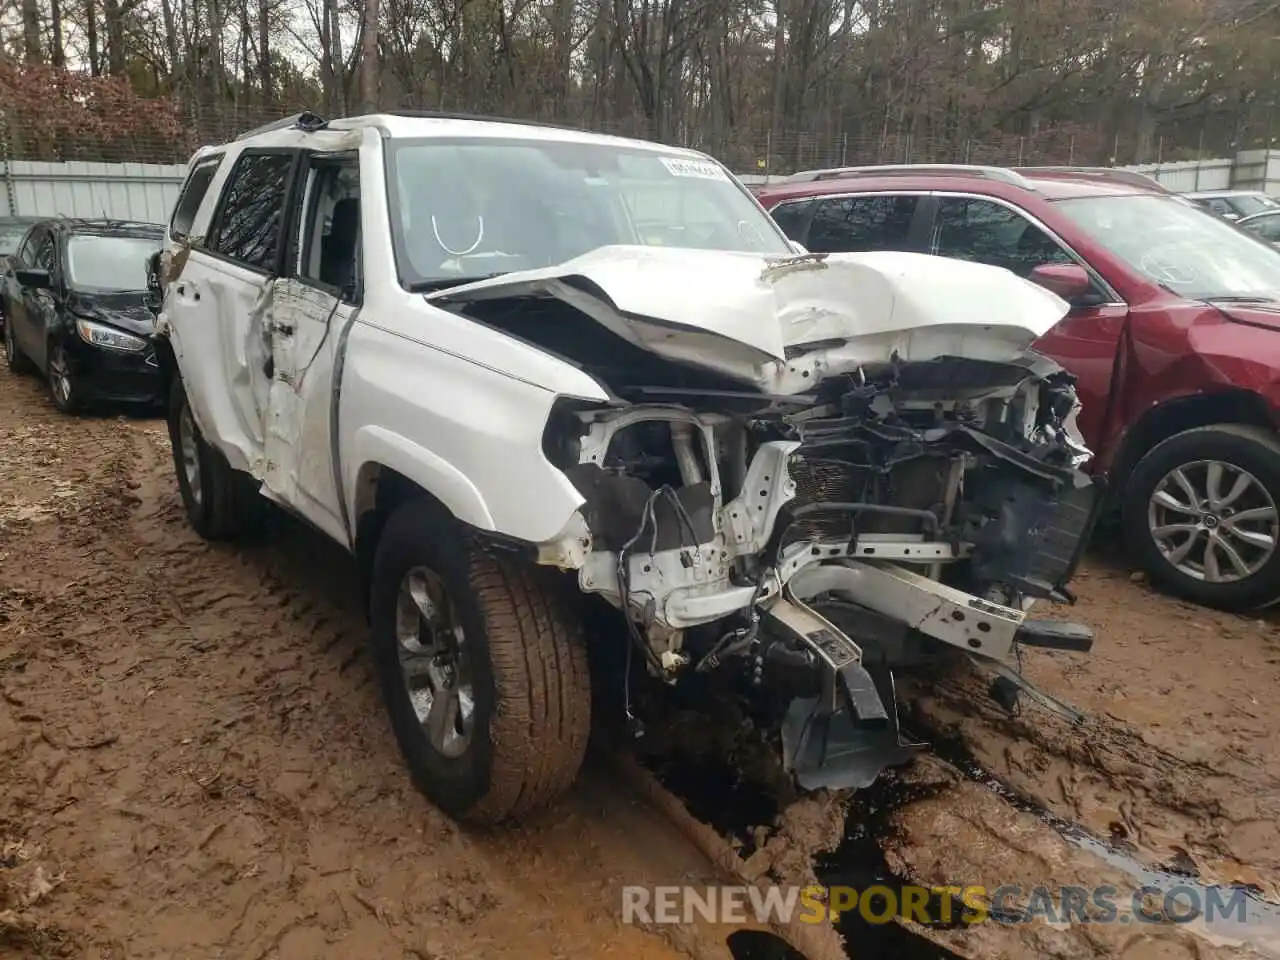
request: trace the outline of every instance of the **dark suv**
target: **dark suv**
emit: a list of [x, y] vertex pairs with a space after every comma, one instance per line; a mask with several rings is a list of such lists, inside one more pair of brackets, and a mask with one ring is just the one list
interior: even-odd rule
[[1243, 609], [1274, 602], [1280, 591], [1280, 250], [1175, 196], [1141, 174], [1100, 168], [1000, 168], [926, 165], [813, 171], [754, 190], [790, 237], [814, 252], [913, 251], [996, 264], [1049, 288], [1071, 303], [1071, 312], [1038, 342], [1037, 348], [1075, 373], [1083, 405], [1079, 426], [1096, 454], [1092, 469], [1107, 473], [1130, 544], [1153, 581], [1186, 598], [1223, 609]]

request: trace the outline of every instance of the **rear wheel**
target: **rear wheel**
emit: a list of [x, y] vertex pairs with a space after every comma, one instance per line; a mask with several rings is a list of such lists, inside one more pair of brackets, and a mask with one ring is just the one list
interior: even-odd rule
[[549, 803], [571, 785], [582, 763], [590, 727], [590, 680], [580, 621], [539, 569], [489, 554], [465, 537], [451, 519], [421, 500], [401, 506], [387, 521], [374, 556], [370, 594], [373, 652], [392, 727], [415, 784], [438, 807], [458, 819], [489, 824], [526, 814]]
[[265, 515], [266, 503], [258, 493], [252, 477], [230, 467], [223, 456], [203, 439], [193, 417], [181, 379], [175, 375], [171, 382], [168, 424], [176, 476], [182, 501], [190, 524], [202, 538], [210, 540], [231, 540], [258, 529]]
[[1158, 444], [1137, 463], [1126, 485], [1123, 506], [1126, 537], [1152, 581], [1172, 594], [1211, 607], [1237, 612], [1268, 604], [1280, 598], [1280, 442], [1272, 432], [1255, 427], [1221, 424], [1186, 431]]
[[11, 321], [6, 317], [4, 324], [4, 346], [7, 369], [16, 374], [28, 373], [32, 371], [33, 366], [28, 358], [22, 353], [15, 340]]

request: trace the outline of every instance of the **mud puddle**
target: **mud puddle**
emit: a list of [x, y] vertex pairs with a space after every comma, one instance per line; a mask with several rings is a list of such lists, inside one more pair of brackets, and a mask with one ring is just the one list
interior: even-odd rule
[[[885, 772], [872, 788], [850, 795], [815, 795], [799, 801], [791, 794], [776, 792], [777, 775], [759, 779], [688, 731], [733, 729], [715, 706], [710, 716], [678, 720], [650, 732], [640, 759], [664, 787], [683, 802], [691, 815], [713, 828], [742, 854], [748, 866], [761, 859], [760, 877], [770, 884], [853, 888], [869, 898], [840, 914], [834, 925], [848, 957], [858, 960], [956, 960], [976, 956], [1018, 956], [1051, 942], [1060, 957], [1129, 956], [1136, 942], [1156, 944], [1161, 956], [1222, 956], [1213, 949], [1244, 945], [1280, 957], [1280, 908], [1260, 898], [1252, 887], [1205, 883], [1186, 864], [1147, 865], [1125, 846], [1122, 835], [1108, 841], [1044, 809], [985, 770], [959, 740], [925, 732], [930, 748], [913, 766]], [[781, 858], [774, 853], [792, 810], [807, 805], [832, 811], [842, 830], [827, 843], [811, 842]], [[1078, 919], [1064, 898], [1069, 889], [1085, 890], [1090, 898], [1101, 888], [1120, 914], [1109, 929], [1082, 903]], [[943, 890], [958, 877], [983, 886], [986, 922], [975, 927], [959, 887]], [[935, 890], [916, 912], [907, 906], [921, 886]], [[728, 755], [742, 757], [742, 731], [728, 747]], [[950, 843], [964, 849], [956, 855], [946, 852]], [[1005, 883], [1013, 895], [998, 896]]]
[[[776, 796], [718, 759], [665, 750], [641, 758], [661, 784], [685, 804], [690, 814], [713, 828], [744, 855], [747, 863], [770, 850], [770, 840], [778, 834], [784, 806]], [[797, 863], [770, 863], [763, 874], [778, 884], [815, 883], [825, 887], [848, 886], [861, 891], [876, 886], [892, 891], [897, 903], [906, 881], [892, 872], [879, 841], [891, 831], [889, 820], [894, 812], [924, 795], [920, 790], [887, 775], [867, 790], [854, 795], [842, 805], [843, 836], [835, 836], [831, 849], [808, 849], [801, 853], [808, 861], [804, 875], [797, 875]], [[842, 913], [835, 925], [848, 957], [860, 960], [964, 960], [960, 956], [905, 925], [893, 921], [872, 923], [856, 908]], [[746, 948], [741, 953], [730, 943], [736, 958], [803, 960], [805, 956], [779, 938]], [[930, 903], [930, 916], [961, 916], [963, 909], [957, 900], [954, 910]], [[885, 897], [873, 897], [868, 909], [872, 917], [882, 916], [889, 907]]]
[[1078, 825], [1053, 814], [982, 767], [965, 745], [955, 737], [928, 731], [930, 750], [935, 758], [970, 781], [995, 793], [1003, 802], [1018, 811], [1035, 817], [1074, 847], [1093, 856], [1126, 875], [1156, 909], [1161, 909], [1173, 923], [1194, 921], [1197, 933], [1207, 934], [1210, 940], [1250, 943], [1273, 951], [1280, 942], [1280, 905], [1264, 900], [1258, 887], [1246, 884], [1219, 884], [1202, 881], [1193, 859], [1183, 851], [1176, 862], [1154, 865], [1142, 862], [1135, 848], [1125, 840], [1125, 829], [1118, 821], [1112, 825], [1113, 836], [1108, 842]]
[[741, 931], [731, 934], [727, 939], [727, 946], [734, 960], [807, 960], [801, 953], [777, 935], [762, 931]]

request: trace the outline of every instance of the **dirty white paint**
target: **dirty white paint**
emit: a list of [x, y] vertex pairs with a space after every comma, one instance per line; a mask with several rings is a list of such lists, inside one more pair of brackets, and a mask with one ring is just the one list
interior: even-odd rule
[[162, 223], [167, 222], [185, 176], [186, 164], [170, 164], [8, 161], [0, 163], [0, 216], [78, 217], [89, 218], [105, 217]]

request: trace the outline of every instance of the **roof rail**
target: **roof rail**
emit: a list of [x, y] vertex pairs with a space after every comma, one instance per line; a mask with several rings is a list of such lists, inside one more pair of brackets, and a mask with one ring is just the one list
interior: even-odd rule
[[784, 179], [788, 182], [804, 182], [862, 176], [887, 176], [925, 174], [964, 175], [989, 178], [1027, 189], [1034, 189], [1033, 185], [1013, 169], [995, 166], [960, 164], [926, 164], [899, 164], [844, 167], [802, 171]]
[[1167, 192], [1167, 187], [1154, 177], [1140, 172], [1118, 168], [1089, 166], [1033, 166], [1016, 168], [1021, 172], [1033, 174], [1037, 172], [1069, 174], [1074, 174], [1112, 180], [1118, 182], [1148, 187], [1154, 187]]
[[313, 132], [323, 129], [328, 123], [317, 115], [308, 111], [304, 111], [299, 113], [267, 123], [240, 134], [235, 140], [243, 140], [273, 131], [287, 129], [298, 128], [308, 132]]
[[558, 124], [541, 121], [499, 116], [495, 116], [457, 112], [404, 109], [376, 110], [376, 114], [399, 117], [421, 119], [463, 120], [468, 121], [511, 124], [562, 130], [578, 130], [582, 129], [563, 124]]

